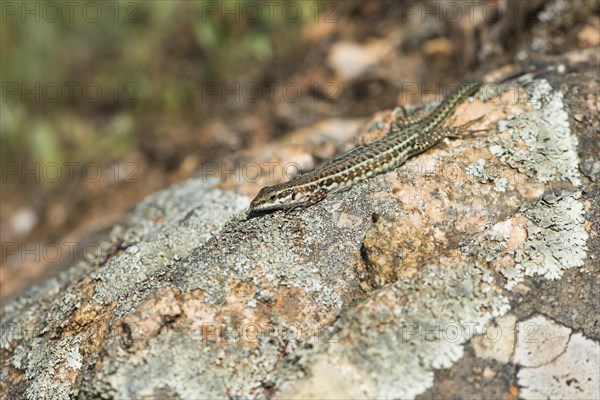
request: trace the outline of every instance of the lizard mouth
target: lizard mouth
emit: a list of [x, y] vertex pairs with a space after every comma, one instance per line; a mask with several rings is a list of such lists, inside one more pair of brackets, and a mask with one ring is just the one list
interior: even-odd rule
[[251, 203], [250, 208], [253, 211], [272, 211], [285, 208], [285, 206], [281, 204], [273, 204], [253, 205]]

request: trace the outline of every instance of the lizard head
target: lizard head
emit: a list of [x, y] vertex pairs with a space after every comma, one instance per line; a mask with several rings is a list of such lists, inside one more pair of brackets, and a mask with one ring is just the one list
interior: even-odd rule
[[307, 205], [310, 201], [310, 197], [307, 193], [290, 188], [285, 183], [277, 185], [262, 188], [257, 195], [252, 201], [250, 205], [250, 211], [267, 211], [300, 207]]

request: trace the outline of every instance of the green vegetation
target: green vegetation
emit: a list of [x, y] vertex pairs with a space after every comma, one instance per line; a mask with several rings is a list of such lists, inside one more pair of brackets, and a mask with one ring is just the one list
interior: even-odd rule
[[[309, 19], [314, 2], [294, 2], [294, 7], [283, 10], [285, 2], [278, 5], [239, 1], [205, 2], [195, 1], [107, 2], [3, 2], [1, 32], [2, 109], [0, 126], [2, 162], [86, 162], [92, 160], [99, 162], [117, 159], [132, 151], [141, 138], [149, 132], [139, 132], [140, 121], [146, 119], [157, 120], [166, 115], [197, 124], [208, 114], [201, 92], [203, 82], [260, 80], [268, 66], [276, 58], [294, 51], [302, 24]], [[160, 133], [160, 126], [150, 123], [151, 127]], [[298, 17], [297, 8], [302, 7], [302, 18]]]

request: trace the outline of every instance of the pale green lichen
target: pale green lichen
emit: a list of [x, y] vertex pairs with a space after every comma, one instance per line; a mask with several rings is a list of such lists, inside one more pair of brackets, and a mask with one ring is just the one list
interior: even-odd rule
[[[583, 225], [583, 204], [579, 201], [580, 193], [574, 193], [552, 204], [547, 204], [542, 200], [524, 211], [524, 215], [529, 219], [526, 225], [527, 237], [522, 250], [514, 250], [515, 267], [504, 267], [500, 271], [507, 281], [506, 288], [510, 290], [517, 284], [523, 281], [526, 276], [542, 276], [547, 279], [557, 279], [561, 278], [565, 270], [582, 266], [587, 255], [587, 247], [586, 243], [589, 236]], [[487, 260], [491, 261], [501, 254], [506, 244], [506, 240], [496, 240], [488, 242], [497, 244], [497, 251], [487, 253]], [[490, 249], [489, 244], [485, 244], [486, 249]]]
[[500, 133], [506, 132], [509, 136], [491, 137], [487, 139], [490, 143], [489, 150], [503, 162], [531, 177], [536, 177], [540, 181], [545, 183], [554, 180], [568, 180], [574, 185], [579, 186], [581, 182], [580, 174], [578, 169], [579, 159], [577, 152], [578, 139], [570, 133], [569, 124], [569, 117], [563, 101], [563, 94], [559, 91], [554, 91], [546, 80], [538, 80], [530, 87], [532, 111], [521, 113], [511, 119], [499, 121], [498, 128]]
[[72, 383], [67, 374], [63, 372], [66, 368], [79, 370], [81, 366], [82, 357], [78, 350], [82, 341], [80, 334], [73, 337], [67, 337], [56, 342], [54, 346], [47, 346], [46, 340], [41, 338], [36, 338], [32, 340], [31, 345], [19, 352], [21, 358], [26, 353], [26, 360], [13, 358], [12, 361], [14, 367], [26, 365], [25, 376], [30, 382], [25, 392], [26, 397], [30, 399], [46, 398], [59, 399], [70, 397]]
[[493, 190], [499, 192], [505, 192], [509, 181], [505, 178], [499, 178], [491, 176], [489, 172], [486, 168], [486, 162], [483, 158], [479, 158], [476, 163], [470, 164], [465, 167], [465, 170], [468, 175], [479, 178], [483, 181], [488, 181], [494, 183]]
[[526, 210], [525, 214], [529, 220], [527, 224], [528, 237], [524, 247], [524, 260], [516, 265], [517, 271], [521, 271], [526, 276], [541, 275], [548, 279], [559, 279], [566, 269], [582, 266], [587, 254], [587, 247], [586, 243], [589, 236], [584, 228], [583, 205], [579, 200], [581, 193], [575, 193], [552, 204], [547, 204], [543, 201], [539, 202], [533, 207]]
[[[506, 135], [487, 139], [492, 143], [489, 147], [490, 152], [498, 157], [500, 161], [543, 183], [568, 180], [575, 186], [581, 185], [581, 179], [577, 149], [578, 139], [570, 132], [567, 113], [561, 92], [553, 90], [546, 80], [541, 80], [534, 82], [530, 100], [534, 111], [521, 113], [507, 120], [498, 121], [498, 130]], [[587, 254], [586, 242], [589, 237], [583, 226], [583, 205], [579, 200], [581, 193], [566, 193], [559, 196], [553, 195], [523, 209], [524, 214], [528, 219], [527, 228], [527, 239], [521, 252], [515, 252], [515, 266], [502, 268], [501, 272], [507, 280], [507, 289], [511, 289], [526, 276], [540, 275], [548, 279], [559, 279], [566, 269], [582, 266]], [[508, 238], [488, 238], [490, 243], [505, 244]], [[488, 252], [488, 261], [501, 254], [501, 251]]]
[[75, 371], [80, 370], [82, 366], [82, 362], [83, 358], [79, 350], [79, 346], [78, 346], [65, 350], [64, 355], [66, 362], [66, 366], [71, 369]]
[[[117, 226], [112, 233], [126, 250], [118, 257], [112, 258], [99, 270], [93, 273], [91, 278], [112, 283], [108, 285], [97, 285], [93, 298], [98, 304], [107, 304], [131, 290], [136, 285], [152, 276], [159, 269], [173, 264], [180, 258], [185, 256], [193, 249], [208, 241], [228, 220], [248, 206], [247, 198], [217, 189], [211, 188], [218, 182], [212, 178], [190, 180], [187, 184], [177, 185], [170, 189], [156, 193], [138, 205], [125, 226]], [[120, 308], [131, 308], [132, 304], [121, 304]]]
[[413, 398], [433, 385], [434, 370], [449, 368], [463, 357], [464, 349], [463, 345], [476, 334], [485, 332], [488, 324], [495, 318], [506, 313], [510, 307], [507, 298], [498, 294], [490, 272], [477, 265], [461, 265], [455, 268], [449, 268], [436, 265], [425, 265], [419, 273], [418, 278], [399, 280], [385, 290], [386, 296], [367, 300], [367, 305], [349, 313], [337, 325], [339, 341], [332, 343], [320, 342], [308, 351], [309, 355], [300, 354], [302, 363], [294, 364], [296, 368], [308, 369], [314, 360], [309, 354], [326, 355], [342, 362], [342, 368], [359, 370], [359, 376], [368, 376], [369, 380], [364, 387], [369, 398]]
[[571, 329], [556, 323], [542, 316], [537, 316], [529, 320], [519, 323], [519, 334], [522, 339], [517, 341], [514, 358], [514, 362], [520, 366], [517, 376], [519, 386], [521, 387], [520, 396], [524, 399], [557, 398], [577, 398], [586, 399], [597, 398], [600, 391], [600, 347], [598, 343], [585, 337], [580, 333], [573, 333]]

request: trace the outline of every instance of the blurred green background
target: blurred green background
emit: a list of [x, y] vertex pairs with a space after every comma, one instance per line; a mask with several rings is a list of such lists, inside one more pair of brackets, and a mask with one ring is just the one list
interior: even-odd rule
[[[158, 1], [143, 2], [3, 2], [2, 44], [2, 116], [1, 121], [2, 157], [3, 161], [52, 162], [76, 161], [83, 163], [91, 160], [101, 162], [122, 157], [147, 136], [135, 130], [141, 119], [168, 114], [172, 118], [181, 118], [191, 123], [200, 121], [214, 111], [202, 97], [202, 83], [208, 81], [257, 80], [275, 58], [293, 50], [307, 12], [293, 23], [285, 19], [281, 12], [271, 12], [263, 3], [254, 3], [244, 10], [245, 3], [235, 1], [211, 2]], [[261, 14], [254, 24], [249, 18], [239, 18], [240, 11], [250, 15]], [[314, 7], [315, 2], [295, 2], [298, 6]], [[223, 10], [241, 10], [229, 14]]]

